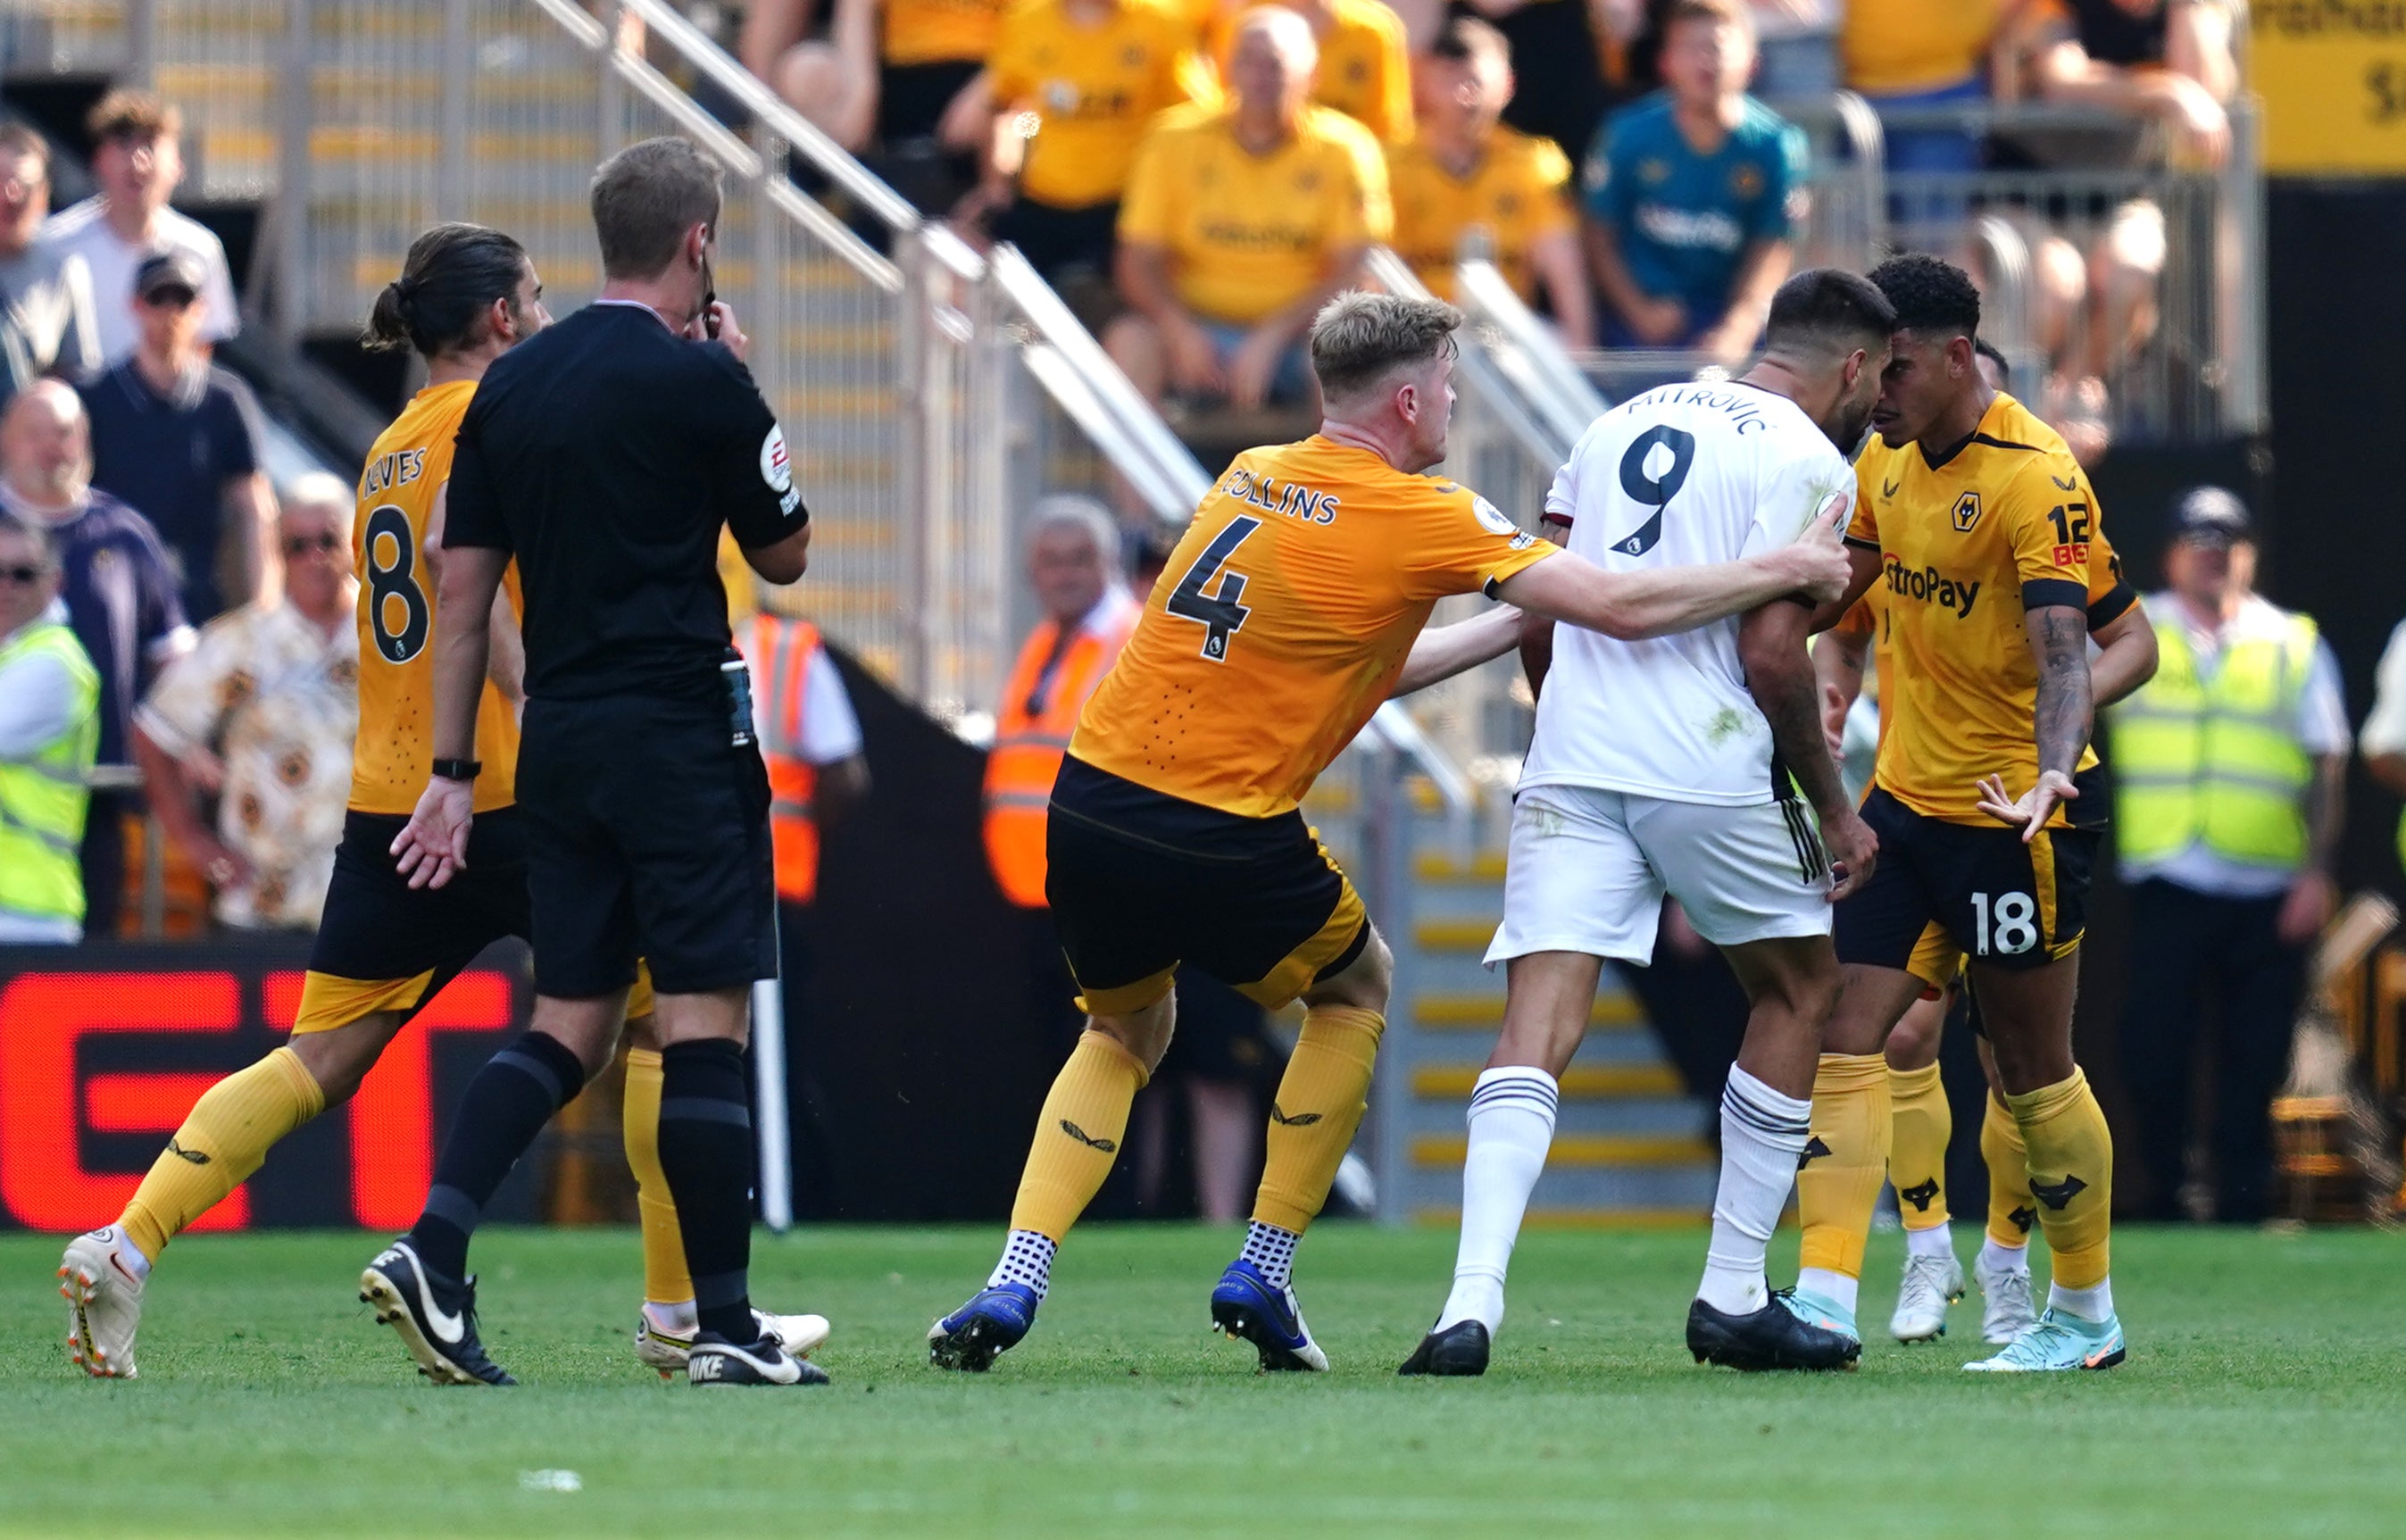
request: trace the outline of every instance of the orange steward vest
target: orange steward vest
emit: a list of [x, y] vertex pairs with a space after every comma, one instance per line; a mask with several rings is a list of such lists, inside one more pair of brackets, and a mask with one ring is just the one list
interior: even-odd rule
[[1040, 699], [1033, 699], [1060, 636], [1057, 623], [1049, 619], [1036, 627], [1018, 655], [997, 711], [997, 730], [984, 782], [984, 838], [991, 869], [1004, 896], [1014, 905], [1030, 909], [1046, 907], [1046, 818], [1052, 788], [1084, 705], [1122, 651], [1142, 610], [1125, 595], [1113, 592], [1101, 601], [1101, 614], [1069, 643]]
[[813, 811], [817, 769], [801, 754], [809, 667], [822, 642], [815, 625], [762, 612], [752, 616], [746, 634], [748, 657], [754, 671], [758, 738], [771, 784], [775, 888], [781, 900], [805, 904], [814, 899], [818, 869], [819, 840]]

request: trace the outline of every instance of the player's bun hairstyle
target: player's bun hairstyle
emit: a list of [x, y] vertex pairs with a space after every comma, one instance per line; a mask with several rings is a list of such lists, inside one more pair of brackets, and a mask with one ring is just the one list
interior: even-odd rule
[[1511, 49], [1507, 38], [1493, 25], [1475, 17], [1462, 16], [1454, 18], [1444, 27], [1429, 48], [1430, 57], [1456, 64], [1485, 64], [1491, 62], [1508, 71], [1511, 65]]
[[1815, 268], [1797, 273], [1781, 285], [1771, 303], [1764, 342], [1769, 352], [1791, 355], [1848, 355], [1858, 348], [1882, 350], [1898, 324], [1897, 310], [1878, 287], [1865, 277], [1836, 268]]
[[1454, 347], [1453, 334], [1465, 319], [1462, 311], [1443, 302], [1351, 290], [1327, 302], [1315, 318], [1309, 335], [1310, 360], [1325, 399], [1352, 400], [1374, 389], [1396, 370], [1422, 364]]
[[369, 350], [413, 348], [428, 360], [475, 346], [481, 339], [485, 318], [495, 299], [506, 300], [516, 312], [517, 290], [530, 265], [525, 250], [514, 238], [490, 227], [451, 221], [430, 228], [411, 245], [400, 278], [385, 286], [375, 299], [361, 340]]
[[1980, 294], [1966, 271], [1936, 257], [1921, 253], [1907, 253], [1888, 259], [1873, 270], [1869, 277], [1895, 308], [1897, 328], [1918, 332], [1976, 337], [1981, 313]]
[[674, 261], [686, 233], [698, 224], [716, 224], [722, 203], [721, 171], [690, 142], [676, 136], [659, 136], [630, 145], [599, 166], [590, 186], [590, 204], [605, 276], [615, 280], [658, 278]]

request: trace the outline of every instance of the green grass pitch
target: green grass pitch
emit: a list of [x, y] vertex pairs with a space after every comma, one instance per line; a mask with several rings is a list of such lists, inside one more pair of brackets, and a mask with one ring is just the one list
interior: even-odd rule
[[[378, 1237], [337, 1234], [186, 1238], [155, 1274], [135, 1383], [88, 1382], [66, 1362], [52, 1237], [0, 1237], [0, 1533], [10, 1535], [998, 1534], [1822, 1536], [2394, 1536], [2406, 1532], [2406, 1318], [2396, 1284], [2406, 1239], [2370, 1233], [2130, 1232], [2116, 1237], [2116, 1289], [2132, 1358], [2112, 1374], [2003, 1381], [1959, 1372], [1976, 1349], [1977, 1296], [1957, 1307], [1950, 1340], [1908, 1350], [1879, 1335], [1893, 1299], [1897, 1237], [1876, 1240], [1862, 1304], [1873, 1338], [1856, 1376], [1751, 1378], [1691, 1365], [1678, 1340], [1704, 1236], [1533, 1234], [1522, 1240], [1498, 1363], [1483, 1381], [1398, 1380], [1392, 1372], [1443, 1298], [1451, 1235], [1329, 1224], [1307, 1241], [1298, 1283], [1335, 1374], [1257, 1378], [1249, 1349], [1208, 1334], [1206, 1296], [1237, 1233], [1199, 1228], [1095, 1227], [1072, 1237], [1038, 1332], [985, 1378], [944, 1376], [925, 1364], [926, 1325], [984, 1279], [996, 1229], [836, 1229], [762, 1238], [754, 1256], [757, 1296], [831, 1316], [830, 1390], [706, 1393], [657, 1381], [626, 1347], [640, 1278], [630, 1232], [495, 1231], [479, 1241], [488, 1343], [527, 1385], [513, 1392], [439, 1390], [417, 1382], [395, 1339], [353, 1301], [353, 1281]], [[529, 1488], [544, 1471], [575, 1471], [581, 1491]]]

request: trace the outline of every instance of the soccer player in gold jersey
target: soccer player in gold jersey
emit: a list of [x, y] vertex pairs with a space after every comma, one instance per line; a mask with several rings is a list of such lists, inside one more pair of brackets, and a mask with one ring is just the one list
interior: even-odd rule
[[1979, 377], [1974, 352], [1980, 301], [1966, 274], [1932, 257], [1891, 258], [1871, 276], [1899, 312], [1899, 329], [1874, 427], [1879, 438], [1859, 460], [1853, 598], [1884, 584], [1886, 725], [1862, 815], [1879, 836], [1882, 859], [1870, 883], [1839, 906], [1834, 934], [1844, 979], [1816, 1081], [1811, 1141], [1797, 1181], [1804, 1240], [1797, 1297], [1851, 1331], [1863, 1239], [1892, 1138], [1886, 1038], [1924, 988], [1909, 964], [1933, 925], [1967, 957], [2004, 1097], [2027, 1151], [2027, 1181], [2056, 1261], [2049, 1307], [1999, 1354], [1969, 1367], [1995, 1371], [2106, 1368], [2126, 1352], [2109, 1280], [2111, 1139], [2102, 1110], [2073, 1056], [2071, 1025], [2088, 874], [2107, 809], [2093, 774], [2088, 576], [2100, 527], [2095, 494], [2059, 435]]
[[[133, 1378], [136, 1332], [148, 1275], [166, 1244], [256, 1171], [274, 1143], [354, 1094], [394, 1037], [493, 940], [531, 935], [523, 837], [513, 803], [517, 742], [517, 586], [514, 569], [493, 615], [494, 664], [478, 710], [475, 869], [443, 891], [412, 890], [396, 871], [389, 848], [429, 777], [435, 565], [457, 428], [488, 365], [548, 322], [537, 273], [517, 241], [493, 229], [458, 222], [432, 227], [414, 242], [399, 278], [381, 292], [364, 338], [370, 347], [415, 349], [427, 362], [428, 382], [374, 445], [360, 478], [354, 537], [360, 588], [361, 712], [346, 829], [290, 1042], [204, 1093], [115, 1223], [71, 1242], [59, 1272], [70, 1307], [70, 1354], [94, 1378]], [[645, 981], [634, 991], [624, 1133], [643, 1221], [646, 1300], [636, 1355], [664, 1374], [679, 1364], [692, 1331], [693, 1292], [656, 1148], [661, 1058], [647, 1038], [651, 989]], [[464, 1347], [415, 1353], [438, 1383], [507, 1383], [474, 1343], [473, 1329]], [[818, 1317], [775, 1317], [796, 1352], [807, 1352], [828, 1330]], [[522, 1043], [502, 1051], [561, 1079], [581, 1067], [544, 1064]], [[491, 1192], [478, 1183], [456, 1201], [478, 1207]]]
[[1182, 964], [1200, 967], [1269, 1009], [1304, 1001], [1302, 1034], [1274, 1100], [1252, 1230], [1210, 1297], [1214, 1325], [1254, 1345], [1264, 1369], [1324, 1370], [1328, 1359], [1306, 1330], [1290, 1284], [1292, 1257], [1358, 1127], [1387, 1006], [1392, 961], [1350, 883], [1302, 820], [1299, 799], [1383, 700], [1506, 652], [1518, 641], [1508, 610], [1423, 633], [1438, 598], [1480, 590], [1534, 613], [1623, 637], [1663, 635], [1744, 612], [1786, 593], [1835, 594], [1834, 503], [1791, 545], [1716, 566], [1612, 574], [1536, 538], [1465, 487], [1419, 474], [1445, 457], [1458, 311], [1436, 302], [1349, 291], [1319, 312], [1309, 346], [1326, 410], [1321, 430], [1304, 441], [1240, 454], [1204, 499], [1116, 666], [1086, 706], [1054, 789], [1048, 826], [1048, 898], [1090, 1024], [1042, 1107], [1001, 1259], [984, 1289], [930, 1328], [931, 1361], [942, 1367], [982, 1371], [1030, 1328], [1060, 1242], [1113, 1166], [1133, 1097], [1158, 1064], [1173, 1030], [1173, 980]]
[[[1907, 1250], [1889, 1334], [1901, 1342], [1928, 1341], [1946, 1334], [1947, 1307], [1965, 1293], [1965, 1279], [1953, 1247], [1945, 1166], [1953, 1130], [1952, 1109], [1938, 1068], [1942, 1036], [1959, 1009], [1977, 1036], [1980, 1023], [1961, 977], [1961, 954], [1942, 925], [1928, 925], [1906, 965], [1923, 991], [1888, 1037], [1884, 1049], [1891, 1108], [1888, 1180], [1897, 1194]], [[2036, 1220], [2020, 1135], [2002, 1098], [1984, 1035], [1976, 1040], [1989, 1091], [1979, 1141], [1990, 1178], [1984, 1242], [1976, 1269], [1984, 1297], [1983, 1339], [2003, 1345], [2034, 1319], [2027, 1245]], [[2154, 633], [2102, 530], [2096, 530], [2088, 576], [2088, 621], [2097, 650], [2090, 659], [2091, 689], [2100, 707], [2120, 699], [2150, 676], [2157, 661]], [[1833, 753], [1838, 753], [1847, 712], [1862, 689], [1867, 664], [1888, 672], [1887, 595], [1876, 583], [1814, 649]]]

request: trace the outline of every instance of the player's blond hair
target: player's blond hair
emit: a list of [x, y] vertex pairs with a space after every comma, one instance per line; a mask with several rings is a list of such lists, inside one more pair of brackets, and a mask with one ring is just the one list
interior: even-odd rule
[[1325, 400], [1354, 400], [1373, 390], [1397, 370], [1418, 367], [1454, 348], [1453, 334], [1465, 319], [1463, 311], [1443, 302], [1361, 290], [1347, 290], [1326, 303], [1314, 320], [1309, 336], [1310, 360]]

